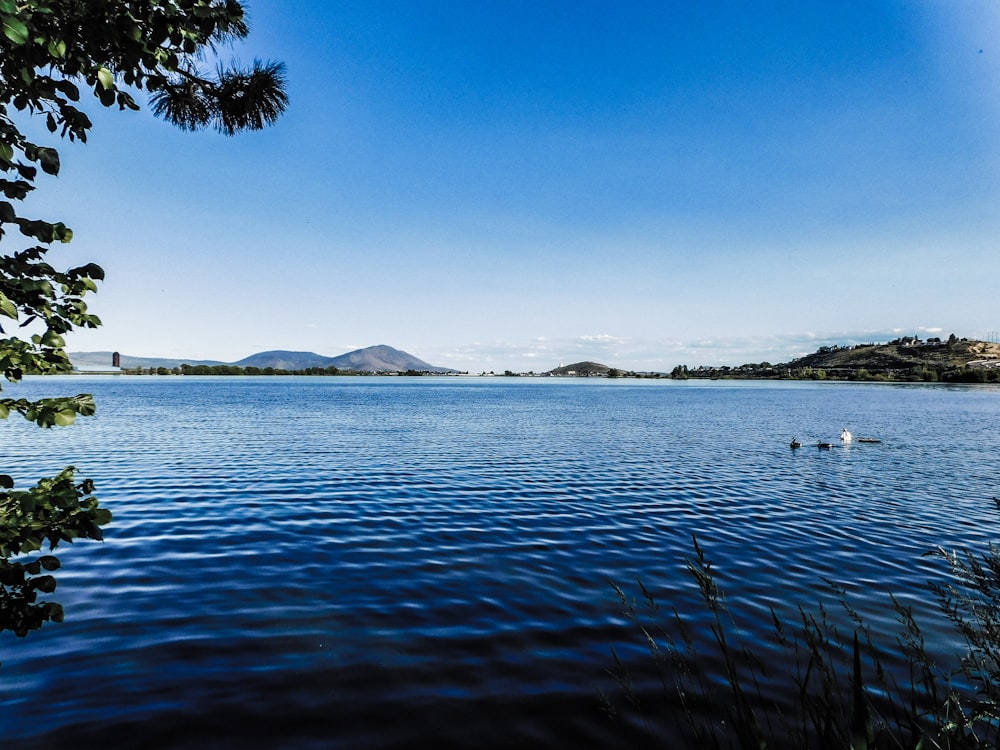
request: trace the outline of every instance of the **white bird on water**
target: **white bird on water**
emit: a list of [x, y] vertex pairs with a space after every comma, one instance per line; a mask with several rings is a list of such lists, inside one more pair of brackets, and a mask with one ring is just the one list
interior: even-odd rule
[[851, 443], [853, 438], [851, 433], [850, 433], [845, 426], [842, 431], [840, 438], [843, 443]]

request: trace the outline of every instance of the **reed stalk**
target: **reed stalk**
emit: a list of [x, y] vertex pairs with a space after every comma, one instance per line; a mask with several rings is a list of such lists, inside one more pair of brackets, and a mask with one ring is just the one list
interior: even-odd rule
[[[928, 584], [945, 618], [963, 638], [964, 652], [955, 656], [951, 670], [941, 669], [928, 654], [924, 637], [911, 609], [891, 594], [888, 601], [899, 627], [894, 639], [877, 636], [850, 603], [844, 588], [826, 580], [849, 623], [844, 629], [821, 601], [812, 611], [799, 605], [795, 621], [786, 622], [771, 608], [770, 643], [749, 644], [728, 604], [712, 564], [697, 538], [693, 538], [693, 555], [686, 560], [686, 571], [693, 581], [704, 612], [684, 615], [674, 607], [664, 607], [641, 581], [636, 581], [640, 597], [630, 596], [620, 584], [610, 582], [626, 618], [633, 624], [651, 660], [635, 666], [613, 649], [612, 691], [600, 691], [604, 707], [611, 719], [639, 727], [649, 746], [761, 750], [770, 748], [958, 750], [1000, 748], [1000, 547], [992, 545], [986, 553], [931, 551], [944, 563], [946, 580]], [[766, 644], [770, 658], [760, 652]]]

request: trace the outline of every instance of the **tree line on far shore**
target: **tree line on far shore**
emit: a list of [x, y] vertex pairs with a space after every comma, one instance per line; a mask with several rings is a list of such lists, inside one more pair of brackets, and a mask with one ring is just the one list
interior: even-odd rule
[[686, 366], [677, 366], [670, 373], [671, 379], [762, 379], [785, 380], [828, 380], [857, 381], [969, 383], [1000, 383], [1000, 367], [950, 367], [938, 368], [926, 365], [907, 370], [892, 370], [872, 371], [866, 368], [830, 367], [805, 367], [793, 368], [777, 366], [764, 362], [759, 364], [746, 364], [736, 367], [701, 367], [690, 369]]

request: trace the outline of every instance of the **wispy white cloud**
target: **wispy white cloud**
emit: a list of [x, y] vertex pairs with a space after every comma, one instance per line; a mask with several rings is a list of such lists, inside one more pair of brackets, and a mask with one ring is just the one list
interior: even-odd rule
[[626, 337], [614, 336], [606, 334], [597, 334], [595, 335], [584, 335], [579, 337], [580, 342], [584, 342], [598, 344], [623, 344], [630, 340]]

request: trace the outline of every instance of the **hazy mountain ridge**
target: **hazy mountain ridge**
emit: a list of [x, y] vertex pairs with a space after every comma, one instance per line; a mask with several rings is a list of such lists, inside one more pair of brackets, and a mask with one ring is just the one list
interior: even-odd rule
[[[205, 360], [138, 357], [120, 354], [121, 368], [177, 368], [184, 364], [191, 365], [229, 365], [241, 367], [271, 368], [283, 370], [299, 370], [331, 367], [358, 372], [405, 372], [409, 370], [438, 373], [455, 373], [453, 369], [431, 365], [405, 352], [386, 345], [376, 345], [329, 358], [312, 352], [298, 352], [278, 350], [257, 353], [232, 363], [215, 360]], [[75, 367], [85, 369], [105, 368], [111, 370], [113, 352], [107, 351], [93, 352], [70, 352], [69, 357]]]

